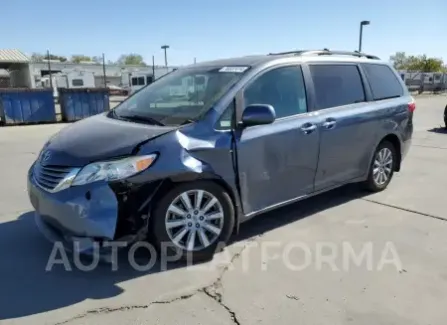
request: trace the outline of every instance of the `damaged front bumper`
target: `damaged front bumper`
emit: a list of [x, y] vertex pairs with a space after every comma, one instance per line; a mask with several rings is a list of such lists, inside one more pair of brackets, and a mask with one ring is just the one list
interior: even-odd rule
[[[75, 186], [53, 193], [48, 192], [40, 186], [33, 176], [33, 167], [28, 174], [28, 194], [35, 211], [35, 220], [39, 230], [49, 240], [54, 243], [58, 242], [68, 251], [74, 252], [84, 255], [99, 255], [101, 259], [108, 260], [113, 252], [113, 247], [124, 247], [144, 238], [147, 233], [148, 214], [143, 213], [145, 202], [143, 198], [150, 198], [150, 191], [154, 192], [156, 187], [146, 185], [144, 189], [126, 184], [110, 184], [106, 182], [97, 182], [81, 186]], [[120, 245], [111, 245], [112, 241]]]

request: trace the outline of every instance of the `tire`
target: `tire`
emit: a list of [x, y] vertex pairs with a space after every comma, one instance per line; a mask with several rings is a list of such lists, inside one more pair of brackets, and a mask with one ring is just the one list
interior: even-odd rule
[[[169, 190], [161, 199], [155, 208], [151, 217], [152, 237], [161, 254], [166, 254], [171, 257], [178, 257], [182, 261], [186, 260], [195, 262], [212, 259], [215, 253], [226, 245], [233, 231], [235, 222], [235, 211], [233, 203], [230, 196], [222, 187], [215, 183], [210, 181], [195, 181], [188, 183], [183, 183]], [[198, 191], [203, 191], [203, 197], [200, 212], [196, 215], [193, 214], [200, 209], [193, 210], [182, 217], [174, 213], [167, 211], [172, 204], [177, 202], [176, 207], [181, 207], [183, 211], [187, 210], [183, 202], [179, 197], [185, 193], [189, 193], [190, 202], [194, 209]], [[192, 232], [195, 232], [195, 239], [192, 241], [198, 245], [194, 250], [188, 249], [188, 243]], [[204, 208], [210, 201], [211, 196], [217, 199], [217, 203], [211, 207], [207, 213], [203, 213]], [[217, 216], [221, 210], [223, 217], [207, 221], [203, 216], [203, 221], [198, 220], [201, 216], [212, 215]], [[181, 225], [168, 230], [167, 220], [184, 223]], [[186, 227], [188, 232], [181, 239], [177, 245], [174, 241]], [[211, 223], [215, 232], [218, 227], [221, 231], [218, 235], [214, 232], [209, 231], [206, 227]], [[203, 232], [209, 241], [209, 245], [205, 247], [206, 243], [202, 238]], [[200, 228], [194, 228], [195, 225]], [[200, 227], [196, 225], [200, 223]]]
[[[391, 142], [387, 141], [382, 141], [379, 145], [375, 151], [373, 158], [371, 162], [367, 180], [363, 183], [367, 191], [374, 192], [378, 192], [382, 191], [387, 188], [393, 176], [396, 167], [397, 159], [397, 155], [395, 146]], [[379, 168], [377, 162], [382, 161], [380, 157], [385, 157], [386, 154], [386, 158], [383, 158], [385, 162], [388, 162], [388, 154], [391, 158], [391, 163], [384, 164]], [[378, 179], [376, 170], [380, 175], [381, 171], [387, 176], [385, 181], [383, 177]], [[377, 167], [379, 170], [377, 171]]]
[[444, 112], [444, 121], [445, 127], [447, 130], [447, 107], [446, 105]]

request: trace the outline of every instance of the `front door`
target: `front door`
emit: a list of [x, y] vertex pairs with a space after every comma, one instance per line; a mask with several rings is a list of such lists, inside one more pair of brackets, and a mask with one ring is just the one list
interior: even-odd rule
[[270, 104], [275, 108], [276, 118], [274, 124], [249, 127], [242, 130], [237, 145], [239, 176], [244, 213], [248, 215], [291, 201], [312, 192], [318, 159], [319, 131], [316, 124], [318, 119], [307, 111], [307, 104], [305, 87], [301, 67], [296, 65], [275, 68], [261, 74], [248, 84], [243, 91], [244, 102], [243, 107], [252, 104]]
[[360, 71], [356, 64], [310, 64], [309, 67], [314, 87], [316, 112], [319, 116], [320, 144], [319, 162], [315, 182], [316, 191], [341, 185], [364, 175], [365, 167], [365, 159], [369, 159], [371, 151], [375, 144], [378, 124], [374, 106], [371, 102], [367, 102], [366, 92], [365, 92]]

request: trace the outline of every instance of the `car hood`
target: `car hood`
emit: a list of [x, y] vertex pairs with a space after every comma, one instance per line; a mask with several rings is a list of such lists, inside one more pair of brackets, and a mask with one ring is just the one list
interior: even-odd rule
[[42, 163], [46, 165], [81, 167], [91, 162], [123, 156], [131, 154], [137, 145], [144, 142], [169, 132], [178, 127], [165, 127], [129, 122], [110, 118], [105, 114], [100, 114], [77, 122], [63, 129], [49, 140], [42, 151], [45, 155], [45, 159], [41, 159]]

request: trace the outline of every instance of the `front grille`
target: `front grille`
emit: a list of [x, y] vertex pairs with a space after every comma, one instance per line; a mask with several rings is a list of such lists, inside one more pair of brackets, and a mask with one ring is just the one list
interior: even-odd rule
[[38, 185], [47, 190], [51, 191], [72, 171], [72, 167], [54, 166], [43, 166], [38, 162], [34, 165], [33, 172], [34, 178]]

